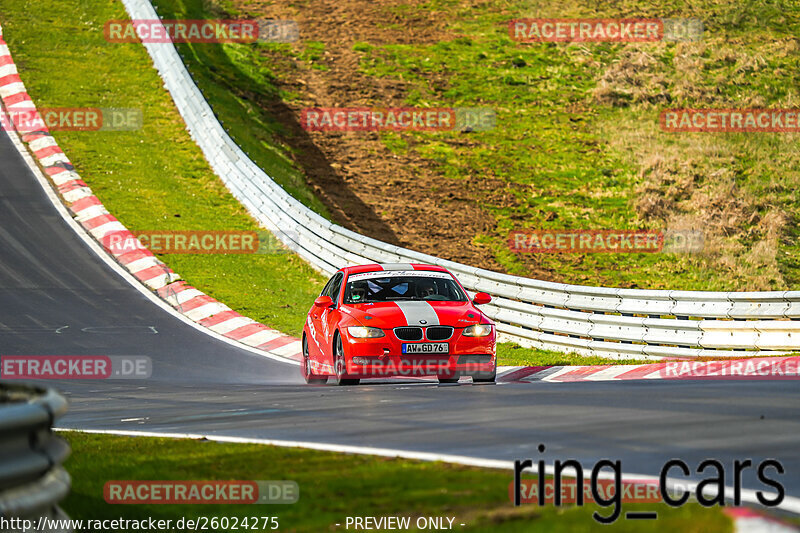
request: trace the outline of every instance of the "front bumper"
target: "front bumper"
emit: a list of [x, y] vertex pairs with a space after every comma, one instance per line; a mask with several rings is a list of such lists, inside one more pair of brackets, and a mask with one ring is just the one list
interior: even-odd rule
[[399, 377], [424, 377], [428, 376], [455, 377], [493, 373], [496, 368], [496, 331], [486, 337], [464, 337], [458, 329], [448, 341], [448, 354], [402, 354], [402, 344], [409, 344], [397, 339], [391, 331], [387, 331], [385, 337], [374, 339], [359, 339], [343, 335], [345, 346], [346, 371], [348, 376], [358, 378]]

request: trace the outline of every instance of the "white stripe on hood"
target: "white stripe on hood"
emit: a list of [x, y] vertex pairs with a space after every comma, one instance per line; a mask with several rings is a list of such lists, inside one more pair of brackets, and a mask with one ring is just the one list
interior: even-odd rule
[[408, 326], [422, 326], [440, 325], [438, 317], [433, 307], [430, 303], [422, 301], [395, 301], [396, 305], [398, 306], [405, 317]]

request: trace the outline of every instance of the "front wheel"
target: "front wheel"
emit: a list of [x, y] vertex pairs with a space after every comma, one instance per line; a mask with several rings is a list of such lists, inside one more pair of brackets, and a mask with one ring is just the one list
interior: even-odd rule
[[306, 336], [304, 334], [302, 341], [302, 353], [301, 370], [304, 379], [307, 384], [320, 384], [326, 382], [328, 378], [314, 375], [310, 365], [308, 343]]
[[336, 381], [337, 385], [343, 386], [346, 385], [358, 385], [361, 379], [345, 378], [346, 372], [346, 366], [341, 337], [337, 332], [334, 341], [334, 368]]

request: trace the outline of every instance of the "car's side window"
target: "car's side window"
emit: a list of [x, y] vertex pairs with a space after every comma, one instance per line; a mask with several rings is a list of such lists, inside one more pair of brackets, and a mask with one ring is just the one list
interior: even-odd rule
[[331, 290], [333, 286], [335, 280], [339, 274], [340, 273], [337, 273], [328, 281], [320, 294], [320, 296], [331, 296]]
[[342, 273], [337, 273], [331, 281], [330, 293], [329, 295], [332, 299], [335, 305], [338, 300], [338, 298], [342, 284], [343, 278], [344, 277]]

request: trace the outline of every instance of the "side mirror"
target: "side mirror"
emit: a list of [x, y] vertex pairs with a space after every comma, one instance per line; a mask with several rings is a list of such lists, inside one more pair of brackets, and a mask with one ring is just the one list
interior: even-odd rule
[[492, 299], [490, 295], [484, 292], [477, 292], [472, 302], [476, 305], [480, 305], [489, 303]]
[[326, 295], [327, 296], [321, 296], [315, 299], [314, 304], [317, 307], [327, 308], [333, 305], [333, 301], [331, 297]]

